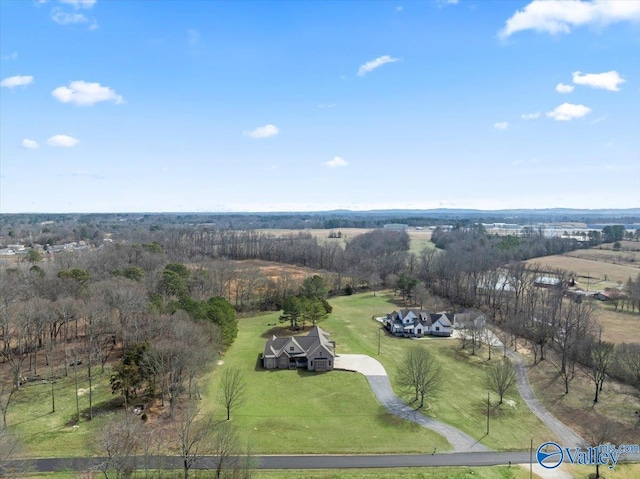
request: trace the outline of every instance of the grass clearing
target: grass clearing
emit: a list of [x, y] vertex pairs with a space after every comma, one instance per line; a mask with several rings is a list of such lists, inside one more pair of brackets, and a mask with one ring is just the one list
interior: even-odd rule
[[[296, 479], [302, 477], [306, 479], [372, 479], [376, 478], [395, 479], [512, 479], [529, 479], [529, 471], [517, 466], [508, 467], [504, 466], [493, 466], [489, 467], [450, 467], [428, 468], [408, 468], [374, 469], [334, 470], [315, 470], [293, 471], [280, 470], [274, 471], [256, 471], [252, 474], [252, 478], [259, 479]], [[540, 477], [534, 474], [535, 479]]]
[[[611, 420], [621, 424], [623, 428], [614, 439], [619, 443], [635, 444], [638, 442], [639, 424], [635, 412], [640, 410], [640, 400], [633, 388], [609, 379], [605, 381], [603, 390], [600, 394], [598, 403], [594, 404], [595, 386], [591, 380], [586, 376], [586, 371], [580, 367], [575, 379], [570, 383], [569, 394], [564, 394], [564, 383], [558, 376], [555, 353], [549, 350], [546, 359], [534, 366], [529, 366], [528, 375], [532, 387], [539, 401], [553, 414], [583, 437], [588, 437], [588, 432], [599, 425]], [[530, 363], [533, 358], [529, 357]]]
[[625, 284], [629, 277], [636, 278], [640, 270], [637, 266], [608, 263], [592, 259], [578, 258], [566, 255], [554, 255], [531, 259], [525, 262], [531, 265], [536, 264], [548, 269], [562, 269], [576, 274], [576, 280], [580, 288], [586, 291], [594, 291], [603, 290], [607, 287], [614, 287], [618, 286], [618, 282]]
[[616, 344], [634, 342], [640, 342], [640, 313], [623, 311], [615, 311], [612, 304], [596, 301], [596, 311], [595, 316], [598, 322], [603, 327], [603, 340]]
[[31, 457], [47, 457], [54, 456], [67, 457], [91, 454], [93, 450], [94, 437], [103, 425], [112, 418], [115, 413], [113, 409], [114, 402], [121, 401], [120, 396], [112, 395], [109, 383], [110, 371], [106, 368], [104, 373], [99, 373], [99, 368], [94, 368], [92, 401], [94, 410], [94, 419], [89, 421], [82, 413], [89, 408], [89, 395], [85, 393], [88, 386], [86, 376], [86, 368], [78, 369], [79, 388], [83, 388], [78, 396], [82, 420], [76, 424], [76, 394], [72, 369], [67, 378], [58, 379], [54, 385], [55, 393], [56, 412], [51, 414], [51, 383], [36, 382], [23, 385], [17, 393], [14, 401], [10, 407], [7, 420], [9, 430], [22, 440], [26, 456]]
[[[287, 332], [277, 321], [278, 312], [241, 319], [239, 338], [224, 357], [224, 365], [235, 365], [245, 372], [248, 384], [247, 403], [232, 415], [232, 419], [248, 436], [256, 453], [397, 453], [443, 451], [444, 440], [430, 431], [389, 415], [378, 403], [363, 375], [338, 371], [321, 374], [287, 370], [265, 371], [260, 367], [259, 358], [267, 338], [274, 334], [280, 335]], [[490, 435], [486, 438], [486, 389], [484, 385], [487, 363], [481, 355], [470, 357], [454, 339], [422, 339], [445, 369], [445, 384], [438, 400], [432, 404], [426, 414], [457, 427], [491, 447], [500, 450], [520, 450], [529, 448], [531, 434], [538, 443], [554, 439], [553, 434], [524, 406], [516, 392], [508, 396], [516, 402], [516, 407], [502, 406], [499, 410], [493, 409], [490, 421]], [[382, 315], [399, 307], [391, 294], [366, 294], [332, 298], [333, 314], [321, 325], [337, 343], [337, 352], [366, 354], [376, 358], [384, 365], [394, 385], [396, 372], [407, 347], [415, 343], [411, 340], [392, 337], [383, 332], [380, 336], [381, 354], [377, 354], [379, 324], [371, 318]], [[221, 417], [223, 410], [215, 403], [218, 375], [214, 371], [208, 379], [206, 403], [213, 414]]]
[[[636, 479], [640, 477], [640, 463], [634, 463], [632, 464], [618, 464], [612, 471], [607, 467], [600, 466], [600, 474], [603, 479]], [[595, 466], [577, 465], [564, 465], [563, 468], [572, 475], [574, 479], [589, 479], [595, 475]]]

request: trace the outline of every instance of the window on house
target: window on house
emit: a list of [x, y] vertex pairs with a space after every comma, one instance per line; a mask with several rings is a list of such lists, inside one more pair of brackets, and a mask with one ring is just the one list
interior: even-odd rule
[[294, 351], [294, 347], [292, 345], [290, 348], [290, 351]]
[[440, 329], [440, 327], [438, 326], [436, 326], [436, 331], [439, 331]]
[[311, 360], [310, 365], [313, 366], [313, 361], [312, 362]]

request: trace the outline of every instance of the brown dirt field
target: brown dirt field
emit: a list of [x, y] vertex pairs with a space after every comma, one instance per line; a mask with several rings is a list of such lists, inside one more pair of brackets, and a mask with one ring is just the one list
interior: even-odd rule
[[233, 261], [234, 265], [236, 265], [238, 269], [259, 269], [261, 273], [270, 279], [275, 279], [283, 275], [288, 275], [295, 280], [303, 280], [309, 276], [320, 273], [315, 269], [295, 266], [287, 264], [266, 261], [258, 260], [244, 260], [242, 261]]

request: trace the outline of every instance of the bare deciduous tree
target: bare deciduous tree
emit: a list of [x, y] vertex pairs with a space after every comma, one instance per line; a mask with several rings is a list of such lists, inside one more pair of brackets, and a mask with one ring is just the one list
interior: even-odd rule
[[245, 402], [246, 382], [240, 369], [235, 367], [228, 367], [223, 371], [220, 386], [220, 395], [226, 409], [227, 421], [230, 420], [230, 414], [232, 410], [240, 406]]
[[103, 457], [106, 453], [105, 460], [98, 466], [107, 479], [113, 477], [118, 478], [123, 477], [131, 472], [135, 467], [132, 458], [137, 452], [139, 447], [140, 423], [137, 419], [132, 417], [125, 412], [115, 419], [107, 423], [100, 432], [97, 439], [97, 447]]
[[504, 396], [515, 384], [515, 379], [516, 379], [514, 366], [511, 363], [507, 358], [503, 358], [502, 360], [491, 363], [487, 369], [487, 385], [489, 389], [499, 395], [499, 404], [502, 404]]
[[180, 412], [174, 420], [173, 426], [175, 441], [177, 442], [180, 456], [182, 462], [184, 479], [188, 479], [189, 472], [201, 456], [201, 449], [209, 440], [213, 426], [210, 421], [198, 417], [200, 412], [199, 408], [194, 404], [187, 404]]
[[412, 391], [415, 394], [414, 401], [420, 400], [419, 409], [424, 406], [425, 399], [431, 398], [435, 396], [439, 390], [442, 379], [442, 370], [438, 363], [432, 357], [428, 350], [422, 346], [417, 345], [411, 347], [407, 350], [403, 360], [398, 369], [399, 384], [403, 387]]
[[12, 381], [0, 378], [0, 411], [3, 417], [2, 431], [5, 431], [7, 427], [7, 423], [6, 419], [8, 411], [15, 393], [17, 389]]
[[589, 365], [590, 377], [594, 383], [595, 389], [594, 403], [598, 403], [599, 392], [601, 392], [603, 388], [603, 384], [609, 371], [609, 369], [614, 359], [614, 347], [612, 343], [608, 343], [602, 340], [602, 330], [601, 330], [597, 341], [592, 341], [589, 347], [590, 354], [589, 355]]

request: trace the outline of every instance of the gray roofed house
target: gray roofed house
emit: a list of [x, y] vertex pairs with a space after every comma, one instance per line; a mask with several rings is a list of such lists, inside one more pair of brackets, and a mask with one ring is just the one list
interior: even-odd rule
[[430, 313], [424, 310], [412, 309], [404, 309], [397, 312], [397, 311], [387, 314], [384, 324], [387, 330], [391, 333], [397, 336], [410, 337], [421, 337], [426, 335], [441, 336], [451, 336], [451, 329], [456, 316], [452, 313], [438, 312], [440, 313]]
[[295, 369], [301, 366], [312, 371], [327, 371], [333, 369], [335, 353], [335, 342], [329, 339], [329, 333], [316, 326], [305, 336], [296, 336], [285, 338], [279, 338], [275, 335], [266, 342], [262, 358], [264, 369]]

